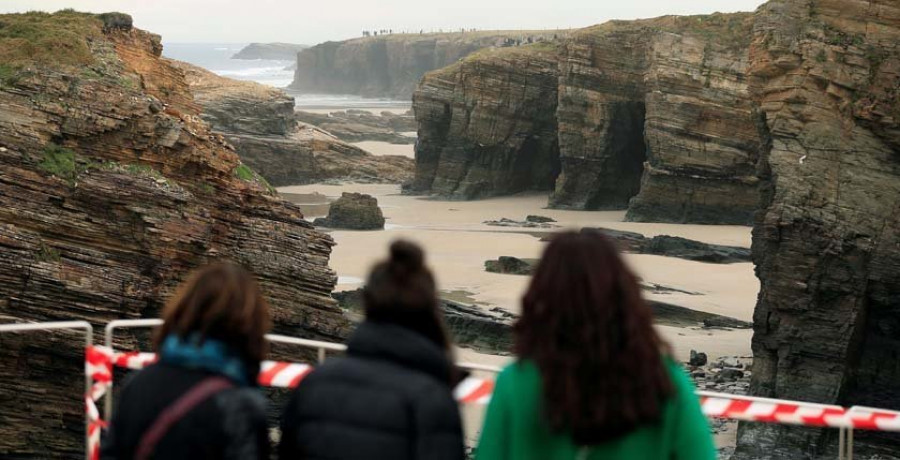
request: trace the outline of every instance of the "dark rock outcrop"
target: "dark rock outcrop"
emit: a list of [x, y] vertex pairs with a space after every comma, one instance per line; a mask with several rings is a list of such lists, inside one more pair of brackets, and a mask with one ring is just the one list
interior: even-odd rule
[[485, 270], [489, 272], [505, 274], [526, 275], [530, 275], [533, 271], [537, 261], [534, 259], [522, 259], [510, 256], [500, 256], [498, 259], [485, 261]]
[[305, 184], [329, 180], [343, 180], [359, 182], [404, 183], [412, 178], [413, 160], [402, 156], [374, 156], [337, 138], [326, 131], [298, 122], [294, 112], [294, 99], [280, 90], [251, 82], [232, 80], [183, 62], [171, 61], [172, 64], [185, 72], [191, 91], [202, 108], [201, 117], [212, 125], [214, 130], [223, 134], [229, 143], [235, 147], [242, 160], [275, 186]]
[[484, 221], [483, 223], [488, 226], [505, 227], [536, 228], [549, 229], [559, 227], [558, 225], [544, 221], [530, 220], [527, 218], [523, 221], [506, 218], [505, 217], [498, 220], [494, 220]]
[[[897, 360], [900, 355], [900, 156], [900, 4], [892, 0], [854, 2], [831, 0], [796, 1], [773, 0], [758, 9], [751, 50], [750, 83], [766, 121], [767, 147], [761, 161], [764, 194], [753, 235], [753, 252], [761, 288], [754, 317], [752, 394], [761, 396], [900, 410], [900, 367]], [[838, 436], [834, 430], [801, 429], [767, 424], [745, 424], [740, 428], [735, 459], [823, 459], [833, 457], [838, 448]], [[854, 459], [900, 459], [900, 436], [856, 431]]]
[[[444, 315], [444, 320], [453, 337], [453, 342], [461, 346], [469, 347], [484, 353], [503, 354], [509, 353], [512, 349], [513, 344], [512, 333], [512, 325], [516, 316], [499, 308], [489, 310], [446, 299], [441, 299], [441, 305]], [[340, 307], [348, 311], [349, 315], [357, 321], [361, 321], [363, 308], [362, 297], [362, 288], [351, 291], [334, 292], [333, 296], [338, 302]]]
[[738, 263], [751, 261], [751, 252], [749, 248], [711, 244], [685, 238], [666, 235], [659, 235], [649, 238], [639, 233], [599, 228], [585, 228], [581, 231], [592, 232], [600, 232], [617, 243], [622, 251], [643, 254], [651, 254], [710, 263]]
[[411, 113], [403, 114], [396, 114], [388, 111], [384, 111], [377, 115], [365, 110], [347, 110], [322, 114], [300, 111], [296, 113], [297, 119], [304, 123], [310, 124], [327, 131], [347, 142], [376, 141], [388, 142], [395, 144], [412, 144], [416, 143], [416, 137], [404, 135], [417, 129], [415, 119]]
[[507, 46], [548, 39], [565, 32], [527, 31], [487, 31], [482, 32], [409, 34], [396, 34], [359, 38], [338, 42], [326, 42], [301, 51], [297, 56], [297, 64], [294, 81], [289, 88], [302, 92], [319, 93], [354, 94], [371, 97], [387, 97], [408, 100], [422, 76], [429, 71], [447, 66], [474, 52], [485, 48]]
[[641, 252], [647, 254], [653, 254], [711, 263], [726, 263], [751, 262], [751, 251], [747, 248], [710, 244], [684, 238], [665, 235], [657, 235], [648, 241]]
[[272, 60], [295, 61], [298, 53], [303, 50], [309, 48], [309, 46], [296, 44], [284, 43], [279, 43], [252, 43], [244, 47], [237, 53], [231, 57], [231, 59], [248, 60]]
[[366, 194], [344, 192], [340, 198], [331, 204], [327, 218], [316, 218], [313, 225], [338, 229], [365, 230], [379, 230], [384, 228], [385, 220], [376, 198]]
[[415, 191], [457, 198], [473, 198], [532, 190], [551, 190], [550, 206], [571, 209], [629, 209], [629, 220], [748, 224], [758, 201], [755, 165], [760, 147], [759, 118], [747, 88], [748, 40], [753, 17], [748, 13], [612, 22], [574, 32], [556, 44], [544, 43], [527, 47], [479, 52], [452, 66], [427, 74], [414, 94], [414, 108], [419, 125]]
[[[347, 336], [348, 324], [330, 295], [337, 277], [327, 266], [333, 240], [305, 222], [299, 208], [274, 196], [227, 144], [202, 121], [182, 72], [160, 57], [160, 37], [134, 28], [108, 27], [95, 15], [67, 12], [0, 16], [0, 69], [0, 225], [0, 321], [43, 321], [79, 318], [99, 325], [114, 319], [158, 316], [162, 305], [192, 269], [219, 258], [232, 259], [248, 267], [257, 275], [272, 309], [276, 332], [335, 341]], [[72, 334], [36, 333], [0, 336], [0, 458], [81, 458], [84, 452], [83, 341]], [[36, 32], [28, 38], [6, 34], [25, 21]], [[48, 45], [56, 37], [63, 37], [64, 46]]]

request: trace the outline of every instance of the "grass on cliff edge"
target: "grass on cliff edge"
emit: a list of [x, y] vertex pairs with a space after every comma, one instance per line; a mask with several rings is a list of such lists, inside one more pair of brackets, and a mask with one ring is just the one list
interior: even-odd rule
[[237, 178], [247, 182], [255, 183], [265, 188], [270, 193], [276, 193], [275, 188], [271, 186], [267, 180], [251, 168], [242, 163], [234, 169], [234, 174]]
[[88, 41], [102, 35], [103, 23], [99, 17], [93, 14], [76, 12], [72, 10], [63, 10], [55, 13], [36, 12], [0, 15], [0, 64], [5, 69], [2, 73], [9, 73], [15, 68], [19, 68], [32, 64], [74, 66], [92, 64], [94, 60]]

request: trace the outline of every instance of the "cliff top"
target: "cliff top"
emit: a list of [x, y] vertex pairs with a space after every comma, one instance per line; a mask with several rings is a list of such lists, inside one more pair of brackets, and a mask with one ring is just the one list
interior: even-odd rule
[[[190, 187], [209, 186], [200, 183], [205, 179], [237, 188], [269, 189], [267, 183], [246, 167], [224, 141], [210, 136], [209, 127], [198, 118], [200, 111], [186, 83], [183, 71], [172, 66], [170, 61], [161, 57], [162, 46], [159, 36], [133, 27], [131, 17], [121, 13], [92, 14], [64, 10], [54, 13], [35, 12], [0, 15], [0, 101], [11, 108], [13, 124], [0, 123], [0, 130], [21, 131], [24, 135], [0, 136], [0, 143], [11, 149], [42, 157], [41, 169], [58, 176], [58, 166], [77, 176], [79, 164], [89, 169], [122, 166], [172, 179]], [[126, 130], [125, 117], [145, 120], [155, 133], [167, 131], [169, 137], [161, 142], [166, 149], [151, 149], [142, 144], [135, 149], [139, 154], [111, 147], [108, 140]], [[101, 121], [80, 125], [74, 119], [85, 114], [91, 114]], [[189, 155], [174, 155], [171, 149], [187, 148]], [[35, 113], [48, 118], [42, 123], [35, 123]], [[23, 106], [34, 112], [16, 112], [18, 106]]]
[[705, 15], [691, 15], [687, 16], [669, 15], [655, 18], [632, 20], [613, 20], [600, 24], [577, 30], [571, 35], [576, 38], [630, 30], [651, 29], [680, 34], [686, 34], [698, 36], [710, 42], [714, 42], [730, 48], [745, 48], [749, 46], [752, 35], [752, 28], [754, 15], [751, 11], [737, 13], [716, 13]]
[[131, 28], [131, 17], [121, 13], [94, 14], [77, 12], [73, 10], [63, 10], [55, 13], [31, 12], [20, 14], [0, 14], [0, 65], [19, 67], [35, 64], [46, 66], [71, 66], [93, 64], [96, 60], [90, 42], [101, 37], [104, 29], [117, 28]]
[[339, 42], [325, 42], [329, 43], [363, 43], [373, 41], [414, 42], [418, 41], [439, 39], [440, 40], [464, 42], [466, 41], [496, 38], [520, 38], [528, 36], [541, 36], [566, 35], [570, 33], [572, 29], [550, 29], [548, 30], [486, 30], [458, 32], [414, 33], [401, 33], [389, 34], [367, 37], [359, 37], [346, 40]]

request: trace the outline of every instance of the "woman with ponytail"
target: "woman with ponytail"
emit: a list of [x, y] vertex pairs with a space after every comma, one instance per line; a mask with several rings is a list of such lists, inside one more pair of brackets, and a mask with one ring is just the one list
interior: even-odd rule
[[350, 338], [346, 357], [328, 361], [308, 376], [295, 391], [282, 417], [282, 432], [279, 453], [281, 459], [375, 460], [380, 459], [403, 460], [460, 460], [464, 458], [463, 436], [458, 409], [452, 395], [452, 386], [456, 379], [448, 336], [443, 324], [434, 277], [424, 263], [424, 254], [418, 246], [403, 240], [391, 244], [389, 259], [379, 263], [372, 269], [364, 289], [365, 320]]

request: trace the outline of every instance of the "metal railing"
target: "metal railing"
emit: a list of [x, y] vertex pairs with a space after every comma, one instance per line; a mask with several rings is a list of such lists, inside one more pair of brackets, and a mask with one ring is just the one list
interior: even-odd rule
[[[837, 416], [837, 422], [830, 426], [839, 429], [839, 460], [853, 460], [854, 428], [862, 427], [892, 431], [900, 431], [900, 412], [860, 406], [854, 406]], [[9, 332], [16, 333], [36, 331], [71, 330], [83, 330], [85, 337], [85, 347], [93, 346], [93, 326], [86, 321], [60, 321], [58, 322], [1, 324], [0, 333]], [[343, 344], [307, 339], [275, 334], [267, 334], [266, 338], [271, 342], [288, 344], [317, 350], [318, 362], [324, 362], [328, 351], [343, 352], [348, 348]], [[113, 320], [105, 326], [105, 345], [112, 351], [115, 332], [119, 329], [150, 328], [163, 324], [161, 319]], [[712, 398], [731, 397], [742, 400], [765, 404], [775, 404], [785, 402], [781, 400], [748, 396], [739, 396], [701, 391], [697, 391], [698, 396]], [[494, 373], [499, 373], [501, 369], [496, 366], [458, 361], [457, 365], [463, 369]], [[113, 408], [112, 381], [105, 395], [104, 418], [110, 420]], [[87, 413], [85, 417], [86, 435], [86, 458], [90, 458], [89, 434], [87, 429], [91, 420]], [[810, 403], [801, 403], [807, 407], [814, 407], [822, 409], [844, 409], [839, 406]], [[85, 373], [85, 394], [90, 394], [92, 384], [90, 376]], [[854, 421], [867, 421], [862, 425], [855, 424]], [[884, 423], [887, 418], [892, 422]], [[750, 419], [737, 418], [744, 421]]]
[[[327, 351], [340, 352], [345, 352], [348, 347], [344, 344], [301, 338], [276, 334], [267, 334], [266, 337], [270, 342], [288, 344], [317, 350], [318, 363], [325, 362]], [[160, 319], [148, 319], [118, 320], [110, 321], [105, 328], [105, 345], [113, 350], [113, 340], [116, 330], [121, 329], [150, 328], [159, 326], [164, 322]], [[467, 370], [497, 373], [501, 371], [500, 367], [467, 362], [457, 362], [457, 366]], [[113, 402], [112, 381], [104, 399], [104, 418], [110, 421], [113, 408]]]
[[[88, 321], [60, 321], [58, 322], [30, 323], [22, 323], [4, 324], [0, 325], [0, 333], [8, 332], [15, 333], [42, 331], [75, 330], [83, 330], [85, 338], [85, 347], [89, 347], [93, 345], [93, 327]], [[88, 425], [90, 424], [90, 416], [85, 413], [85, 459], [90, 458]], [[83, 371], [85, 375], [85, 394], [89, 394], [91, 390], [91, 378]], [[81, 365], [83, 370], [85, 365], [83, 359]]]

